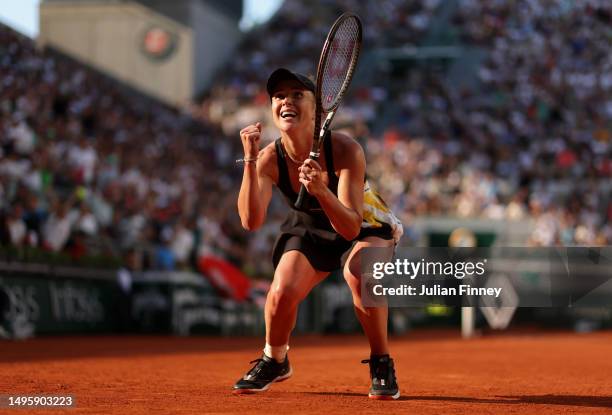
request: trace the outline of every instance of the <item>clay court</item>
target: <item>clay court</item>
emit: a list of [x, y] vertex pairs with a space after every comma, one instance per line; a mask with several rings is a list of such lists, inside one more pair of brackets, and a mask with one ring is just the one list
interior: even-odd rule
[[257, 357], [262, 342], [256, 338], [162, 337], [59, 337], [0, 343], [0, 394], [74, 395], [77, 408], [69, 409], [9, 410], [4, 408], [2, 413], [55, 413], [88, 414], [111, 413], [123, 414], [300, 413], [363, 414], [386, 413], [437, 414], [511, 413], [515, 414], [612, 413], [612, 358], [611, 353], [612, 331], [578, 335], [571, 333], [533, 333], [489, 335], [469, 341], [461, 340], [456, 331], [417, 331], [392, 341], [402, 395], [399, 401], [372, 401], [367, 399], [368, 379], [367, 367], [359, 362], [368, 355], [365, 340], [361, 336], [295, 337], [290, 354], [295, 374], [290, 380], [275, 385], [264, 394], [236, 396], [231, 394], [231, 385], [249, 367], [248, 362]]

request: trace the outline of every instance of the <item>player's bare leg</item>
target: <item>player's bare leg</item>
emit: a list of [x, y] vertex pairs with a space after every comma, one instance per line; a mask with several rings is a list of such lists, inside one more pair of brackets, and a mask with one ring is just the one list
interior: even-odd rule
[[344, 277], [351, 291], [356, 314], [367, 337], [369, 342], [372, 354], [377, 355], [389, 354], [387, 335], [388, 307], [364, 307], [361, 294], [361, 280], [360, 278], [361, 268], [359, 251], [364, 248], [373, 247], [389, 247], [387, 257], [376, 260], [384, 261], [388, 261], [392, 260], [394, 242], [391, 240], [385, 240], [375, 237], [371, 237], [358, 242], [354, 246], [346, 262], [344, 269]]
[[299, 304], [308, 294], [315, 285], [327, 276], [327, 272], [316, 271], [304, 255], [298, 251], [289, 251], [284, 253], [276, 269], [274, 279], [267, 296], [265, 308], [266, 334], [266, 344], [263, 357], [254, 361], [255, 365], [246, 375], [235, 384], [234, 393], [253, 393], [267, 390], [270, 384], [288, 379], [293, 373], [287, 355], [289, 339], [291, 332], [295, 326]]
[[268, 293], [265, 308], [266, 336], [266, 342], [273, 346], [280, 346], [288, 344], [290, 334], [294, 327], [296, 322], [298, 307], [301, 301], [306, 297], [313, 287], [326, 277], [329, 273], [315, 270], [305, 256], [300, 252], [295, 250], [284, 253], [275, 271], [274, 279]]
[[370, 359], [366, 359], [361, 363], [369, 363], [372, 383], [368, 397], [375, 399], [397, 399], [400, 394], [395, 377], [393, 361], [389, 356], [388, 337], [388, 306], [374, 307], [368, 307], [364, 306], [361, 293], [361, 273], [360, 250], [369, 247], [386, 247], [384, 258], [376, 258], [380, 261], [391, 261], [393, 254], [394, 241], [371, 237], [358, 242], [349, 255], [344, 270], [344, 277], [351, 290], [356, 315], [369, 341], [371, 352]]

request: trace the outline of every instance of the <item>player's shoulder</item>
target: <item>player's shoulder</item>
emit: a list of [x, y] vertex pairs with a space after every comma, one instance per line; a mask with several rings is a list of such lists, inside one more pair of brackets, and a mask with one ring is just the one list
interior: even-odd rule
[[338, 132], [334, 131], [332, 134], [333, 146], [334, 160], [345, 160], [349, 161], [352, 160], [364, 158], [364, 152], [362, 146], [352, 137], [350, 135], [343, 132]]
[[342, 132], [338, 131], [332, 131], [332, 139], [334, 145], [344, 146], [345, 149], [351, 148], [356, 145], [359, 146], [359, 144], [352, 136], [347, 133], [343, 131]]
[[275, 141], [277, 140], [274, 140], [269, 143], [262, 149], [260, 151], [259, 158], [263, 160], [268, 160], [273, 158], [276, 157], [276, 148]]

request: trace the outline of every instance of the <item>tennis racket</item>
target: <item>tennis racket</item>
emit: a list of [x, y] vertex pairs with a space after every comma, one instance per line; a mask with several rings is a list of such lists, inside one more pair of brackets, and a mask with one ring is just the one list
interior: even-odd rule
[[[360, 18], [354, 13], [347, 12], [343, 14], [335, 21], [330, 30], [325, 41], [318, 65], [315, 92], [316, 105], [314, 135], [313, 146], [308, 158], [315, 160], [319, 158], [321, 146], [337, 110], [351, 82], [358, 60], [362, 43], [362, 26]], [[305, 187], [302, 183], [298, 197], [294, 205], [296, 209], [302, 209], [307, 192]], [[322, 114], [326, 114], [325, 120], [321, 126]]]

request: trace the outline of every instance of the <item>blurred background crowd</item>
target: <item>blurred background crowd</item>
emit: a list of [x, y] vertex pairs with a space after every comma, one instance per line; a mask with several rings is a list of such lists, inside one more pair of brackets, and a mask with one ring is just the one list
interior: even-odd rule
[[[353, 10], [364, 18], [365, 36], [363, 67], [335, 124], [362, 141], [367, 151], [369, 177], [408, 229], [417, 217], [437, 216], [531, 222], [531, 235], [523, 243], [535, 246], [612, 245], [612, 54], [612, 4], [604, 0], [455, 1], [450, 9], [437, 0], [384, 1], [328, 0], [311, 4], [303, 0], [286, 0], [270, 21], [252, 30], [209, 91], [198, 100], [175, 110], [131, 91], [119, 83], [52, 51], [37, 49], [34, 41], [0, 25], [0, 174], [1, 244], [13, 247], [31, 247], [78, 261], [85, 257], [119, 258], [135, 252], [137, 269], [192, 269], [203, 254], [222, 256], [253, 276], [270, 276], [272, 267], [267, 258], [286, 207], [275, 198], [265, 227], [252, 235], [241, 229], [235, 206], [242, 169], [233, 162], [243, 155], [237, 131], [255, 121], [264, 121], [264, 139], [274, 139], [264, 80], [279, 65], [312, 75], [328, 26], [342, 10]], [[402, 65], [377, 64], [380, 53], [404, 47], [432, 45], [441, 38], [453, 48], [479, 51], [481, 58], [469, 60], [461, 74], [451, 72], [444, 58], [434, 62], [410, 60]]]

